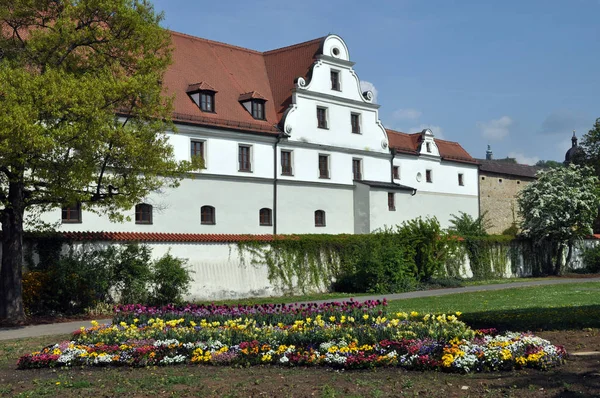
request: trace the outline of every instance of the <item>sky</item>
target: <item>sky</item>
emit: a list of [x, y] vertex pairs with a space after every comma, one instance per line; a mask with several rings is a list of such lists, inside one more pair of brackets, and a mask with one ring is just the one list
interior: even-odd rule
[[373, 90], [380, 105], [379, 116], [385, 127], [411, 133], [430, 127], [436, 138], [459, 142], [473, 157], [483, 158], [489, 144], [496, 158], [514, 157], [520, 163], [533, 164], [539, 160], [563, 161], [565, 153], [571, 146], [572, 130], [580, 138], [591, 129], [600, 111], [600, 0], [395, 0], [359, 1], [318, 0], [286, 1], [276, 0], [232, 1], [153, 0], [156, 10], [164, 12], [163, 26], [172, 30], [260, 51], [275, 49], [334, 33], [340, 35], [347, 44], [356, 71], [364, 86]]

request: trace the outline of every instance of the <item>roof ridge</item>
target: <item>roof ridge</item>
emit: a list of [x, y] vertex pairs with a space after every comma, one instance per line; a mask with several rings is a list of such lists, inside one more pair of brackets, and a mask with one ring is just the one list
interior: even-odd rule
[[412, 135], [407, 133], [406, 133], [391, 129], [387, 128], [385, 128], [386, 132], [392, 132], [390, 133], [400, 134], [408, 136]]
[[257, 55], [263, 55], [263, 52], [256, 50], [251, 49], [222, 42], [208, 39], [199, 37], [171, 30], [168, 31], [171, 33], [180, 36], [189, 38], [200, 41], [206, 42], [212, 44], [230, 48], [232, 49], [251, 52]]
[[280, 52], [285, 51], [286, 51], [313, 44], [316, 42], [324, 40], [327, 36], [322, 36], [324, 37], [321, 37], [310, 40], [304, 42], [298, 43], [283, 47], [275, 49], [262, 52], [263, 55], [269, 55]]

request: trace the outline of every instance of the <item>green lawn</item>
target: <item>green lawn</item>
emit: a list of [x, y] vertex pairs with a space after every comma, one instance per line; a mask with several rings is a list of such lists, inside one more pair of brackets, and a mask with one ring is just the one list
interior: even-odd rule
[[461, 319], [474, 327], [494, 327], [502, 329], [521, 330], [576, 329], [588, 327], [600, 327], [600, 282], [595, 282], [505, 289], [496, 291], [463, 293], [443, 296], [398, 300], [391, 301], [388, 308], [392, 311], [442, 312], [463, 312]]

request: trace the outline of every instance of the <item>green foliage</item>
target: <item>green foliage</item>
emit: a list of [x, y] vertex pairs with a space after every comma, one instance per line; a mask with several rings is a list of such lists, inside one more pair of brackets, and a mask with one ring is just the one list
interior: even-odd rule
[[522, 230], [524, 235], [532, 239], [535, 244], [541, 245], [545, 243], [550, 243], [551, 262], [554, 266], [553, 273], [560, 274], [565, 264], [563, 263], [564, 249], [568, 247], [567, 264], [572, 250], [573, 244], [592, 232], [592, 224], [598, 213], [599, 198], [598, 193], [598, 178], [594, 176], [591, 168], [572, 164], [567, 167], [543, 170], [538, 173], [538, 179], [525, 187], [521, 192], [518, 199], [522, 221]]
[[3, 232], [11, 239], [4, 246], [1, 273], [0, 318], [22, 319], [20, 279], [23, 252], [16, 243], [22, 239], [24, 213], [39, 215], [42, 211], [80, 202], [83, 209], [96, 212], [113, 220], [123, 220], [122, 210], [129, 209], [162, 186], [177, 186], [184, 172], [202, 167], [196, 160], [177, 162], [165, 131], [174, 129], [171, 121], [172, 99], [163, 97], [162, 78], [171, 60], [170, 33], [159, 26], [163, 16], [155, 13], [152, 4], [145, 0], [101, 0], [27, 1], [0, 0], [0, 119], [0, 218]]
[[512, 223], [510, 227], [506, 228], [501, 234], [501, 235], [505, 235], [509, 236], [516, 237], [519, 232], [519, 231], [518, 227], [516, 223]]
[[188, 292], [191, 280], [190, 271], [185, 268], [186, 260], [174, 257], [168, 253], [156, 261], [151, 261], [151, 250], [147, 245], [127, 244], [126, 245], [102, 247], [98, 245], [70, 246], [68, 252], [64, 253], [53, 263], [40, 263], [23, 277], [24, 297], [28, 312], [32, 314], [54, 313], [71, 314], [83, 313], [86, 309], [98, 307], [102, 303], [140, 303], [163, 304], [180, 302], [183, 295]]
[[153, 263], [152, 267], [151, 290], [151, 297], [150, 304], [155, 305], [165, 305], [171, 303], [181, 303], [183, 300], [183, 296], [189, 292], [189, 287], [192, 280], [191, 271], [186, 268], [187, 260], [175, 257], [168, 253]]
[[238, 243], [238, 249], [243, 263], [248, 255], [252, 264], [266, 264], [269, 271], [269, 280], [280, 287], [285, 292], [290, 294], [297, 290], [302, 292], [334, 289], [339, 291], [356, 292], [388, 292], [412, 290], [421, 282], [425, 282], [436, 276], [444, 276], [446, 264], [450, 259], [455, 244], [440, 227], [439, 222], [435, 219], [415, 219], [395, 228], [381, 230], [365, 235], [296, 235], [276, 238], [273, 242], [249, 241]]
[[453, 214], [451, 216], [449, 232], [453, 233], [460, 237], [475, 236], [483, 236], [487, 235], [487, 231], [491, 226], [489, 221], [487, 218], [487, 213], [485, 212], [475, 219], [469, 214], [460, 211], [458, 216]]
[[545, 169], [550, 168], [564, 167], [564, 164], [560, 162], [552, 160], [540, 160], [534, 165]]
[[600, 245], [595, 245], [592, 247], [588, 247], [583, 251], [582, 256], [583, 263], [585, 267], [585, 271], [591, 273], [600, 273]]

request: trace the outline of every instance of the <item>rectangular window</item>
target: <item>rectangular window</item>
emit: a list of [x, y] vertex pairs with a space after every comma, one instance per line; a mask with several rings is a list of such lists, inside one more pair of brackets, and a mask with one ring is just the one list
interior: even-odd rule
[[281, 150], [281, 174], [290, 176], [293, 175], [292, 170], [292, 152], [287, 150]]
[[319, 107], [317, 107], [317, 114], [318, 128], [326, 129], [328, 128], [327, 123], [327, 108]]
[[395, 197], [394, 193], [388, 193], [388, 207], [389, 211], [394, 211], [396, 210], [395, 205]]
[[458, 182], [459, 186], [464, 186], [464, 178], [462, 173], [459, 173], [458, 176]]
[[393, 178], [396, 179], [400, 179], [400, 173], [399, 166], [393, 166]]
[[353, 179], [356, 180], [362, 180], [362, 174], [361, 159], [353, 159], [352, 161], [352, 165]]
[[265, 119], [264, 112], [264, 102], [255, 100], [253, 101], [252, 102], [252, 115], [254, 119], [263, 120]]
[[319, 155], [318, 163], [319, 171], [319, 178], [329, 178], [329, 156], [327, 155]]
[[239, 171], [250, 172], [251, 170], [251, 146], [241, 145], [239, 147]]
[[214, 112], [214, 93], [210, 92], [201, 92], [200, 95], [200, 109], [205, 112]]
[[429, 153], [431, 153], [431, 145], [428, 141], [426, 144], [426, 151]]
[[352, 133], [356, 134], [360, 134], [361, 133], [360, 124], [360, 115], [355, 113], [351, 113], [351, 119]]
[[192, 157], [197, 156], [201, 157], [203, 159], [205, 158], [204, 151], [204, 141], [196, 141], [192, 140], [191, 143], [191, 155]]
[[62, 223], [82, 223], [81, 210], [81, 206], [78, 202], [77, 204], [65, 207], [62, 208]]
[[337, 71], [331, 70], [330, 77], [331, 75], [331, 89], [333, 90], [340, 91], [340, 76], [339, 71]]
[[431, 183], [432, 183], [432, 170], [426, 170], [426, 182]]

